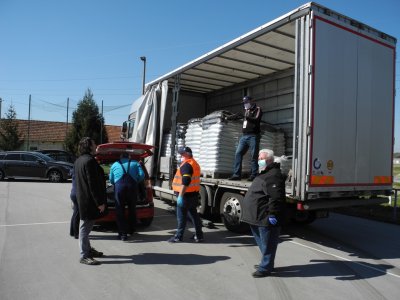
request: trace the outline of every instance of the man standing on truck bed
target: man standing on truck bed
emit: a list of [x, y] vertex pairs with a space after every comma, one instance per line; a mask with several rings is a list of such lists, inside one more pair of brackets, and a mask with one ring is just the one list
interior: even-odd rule
[[279, 237], [285, 202], [285, 181], [280, 169], [280, 164], [274, 162], [274, 154], [272, 150], [266, 149], [262, 149], [259, 154], [258, 161], [261, 171], [260, 175], [256, 177], [246, 193], [242, 206], [241, 221], [249, 224], [253, 235], [261, 253], [261, 262], [255, 266], [256, 271], [251, 275], [256, 278], [269, 276], [274, 268], [274, 263]]
[[258, 172], [257, 155], [258, 155], [260, 139], [260, 124], [262, 116], [262, 112], [261, 108], [256, 105], [253, 100], [251, 96], [245, 96], [243, 99], [243, 104], [245, 111], [242, 129], [242, 136], [239, 141], [236, 151], [235, 155], [234, 170], [233, 175], [228, 180], [241, 180], [242, 166], [242, 162], [243, 156], [249, 149], [251, 154], [251, 174], [247, 181], [253, 181], [256, 176], [257, 176]]
[[178, 227], [175, 235], [167, 241], [171, 243], [182, 242], [188, 213], [195, 227], [195, 235], [191, 238], [196, 242], [202, 242], [203, 240], [202, 224], [197, 211], [197, 206], [199, 197], [200, 185], [200, 167], [193, 157], [191, 148], [187, 147], [180, 147], [177, 152], [181, 155], [183, 160], [175, 175], [173, 182], [172, 187], [177, 197], [177, 207], [176, 211]]

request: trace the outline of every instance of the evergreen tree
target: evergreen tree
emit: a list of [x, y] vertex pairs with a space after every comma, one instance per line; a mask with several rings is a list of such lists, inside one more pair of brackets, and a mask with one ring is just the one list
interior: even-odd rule
[[24, 141], [20, 138], [18, 130], [18, 125], [16, 121], [16, 112], [12, 104], [10, 106], [6, 114], [6, 119], [0, 119], [0, 149], [7, 151], [16, 150], [22, 145]]
[[[68, 133], [65, 140], [65, 144], [67, 149], [71, 152], [77, 155], [78, 153], [78, 145], [81, 138], [87, 136], [92, 138], [97, 144], [104, 143], [108, 143], [108, 138], [107, 133], [105, 129], [104, 123], [104, 119], [99, 112], [99, 109], [93, 98], [93, 94], [89, 88], [85, 94], [82, 100], [79, 101], [77, 108], [73, 113], [72, 118], [72, 128]], [[101, 132], [102, 134], [102, 140], [101, 137]]]

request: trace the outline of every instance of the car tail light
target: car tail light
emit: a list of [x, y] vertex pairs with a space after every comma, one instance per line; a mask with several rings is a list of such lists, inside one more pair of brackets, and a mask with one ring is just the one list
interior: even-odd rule
[[150, 180], [145, 180], [145, 184], [147, 197], [146, 197], [149, 203], [152, 203], [153, 201], [153, 196], [152, 185]]
[[303, 203], [299, 202], [297, 204], [297, 210], [302, 211], [306, 210], [305, 209], [303, 205]]

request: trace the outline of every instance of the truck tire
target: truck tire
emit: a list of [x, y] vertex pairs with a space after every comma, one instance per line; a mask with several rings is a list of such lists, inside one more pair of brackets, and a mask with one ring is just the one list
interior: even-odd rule
[[220, 205], [220, 215], [223, 222], [226, 228], [230, 231], [237, 233], [241, 233], [248, 232], [249, 228], [248, 224], [240, 222], [241, 210], [241, 205], [243, 201], [243, 196], [239, 194], [226, 192], [222, 195]]
[[202, 186], [200, 187], [199, 196], [199, 203], [197, 207], [197, 212], [204, 218], [208, 218], [210, 215], [210, 208], [208, 205], [208, 194], [206, 188], [207, 187]]

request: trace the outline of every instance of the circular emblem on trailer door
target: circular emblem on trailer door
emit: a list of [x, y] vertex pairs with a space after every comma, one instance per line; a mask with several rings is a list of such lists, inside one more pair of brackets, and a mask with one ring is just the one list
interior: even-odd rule
[[328, 160], [327, 163], [327, 168], [328, 170], [332, 170], [334, 166], [334, 162], [332, 160]]
[[318, 170], [319, 168], [320, 170], [321, 164], [318, 158], [315, 158], [313, 162], [313, 165], [314, 169]]

